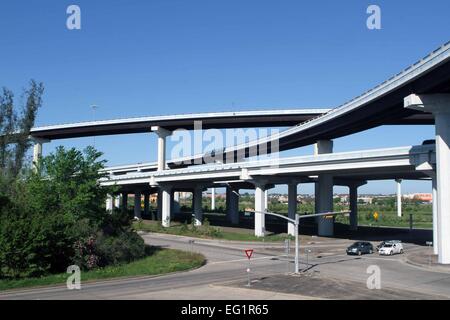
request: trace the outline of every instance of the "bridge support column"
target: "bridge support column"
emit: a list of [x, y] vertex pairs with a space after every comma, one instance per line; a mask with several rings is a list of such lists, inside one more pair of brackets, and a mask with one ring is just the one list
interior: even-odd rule
[[211, 209], [212, 211], [215, 210], [215, 188], [211, 188]]
[[36, 170], [38, 162], [42, 158], [43, 144], [49, 142], [50, 142], [50, 140], [37, 138], [32, 138], [33, 142], [34, 140], [33, 153], [33, 169]]
[[128, 193], [124, 193], [126, 192], [122, 193], [122, 212], [124, 213], [128, 211]]
[[366, 180], [361, 182], [355, 182], [348, 185], [349, 189], [349, 208], [350, 212], [349, 223], [349, 230], [354, 231], [358, 230], [358, 204], [357, 206], [358, 200], [358, 188], [363, 185], [367, 184]]
[[180, 193], [177, 191], [173, 191], [172, 206], [172, 216], [174, 216], [176, 214], [180, 213]]
[[396, 179], [397, 189], [397, 198], [396, 202], [397, 208], [397, 213], [398, 217], [402, 217], [402, 194], [401, 187], [402, 179]]
[[[318, 182], [315, 182], [314, 185], [314, 200], [315, 198], [314, 205], [314, 213], [319, 213], [319, 186]], [[316, 223], [317, 222], [319, 221], [317, 216], [315, 219]]]
[[265, 185], [263, 184], [255, 184], [255, 211], [258, 213], [255, 213], [254, 220], [255, 236], [259, 237], [263, 237], [265, 234], [265, 214], [260, 213], [265, 211]]
[[153, 126], [152, 128], [151, 126], [151, 131], [155, 132], [158, 136], [158, 158], [157, 162], [158, 166], [157, 169], [158, 171], [162, 171], [166, 169], [166, 137], [170, 135], [171, 132], [161, 127], [157, 126]]
[[145, 192], [144, 195], [144, 216], [148, 217], [149, 215], [149, 204], [150, 206], [149, 200], [150, 196], [148, 192]]
[[442, 264], [450, 264], [450, 94], [440, 94], [418, 95], [412, 94], [404, 99], [404, 107], [433, 113], [435, 120], [436, 159], [437, 197], [437, 226], [438, 262]]
[[[160, 193], [158, 194], [158, 201], [161, 197], [160, 201], [160, 208], [162, 224], [163, 227], [170, 227], [171, 213], [171, 187], [167, 186], [162, 186], [160, 189]], [[160, 197], [159, 196], [160, 194], [162, 196]]]
[[164, 221], [162, 219], [162, 197], [163, 197], [162, 193], [162, 189], [160, 188], [157, 194], [157, 205], [156, 216], [156, 220], [160, 221]]
[[113, 211], [114, 203], [114, 199], [112, 195], [110, 194], [107, 195], [106, 204], [106, 210], [107, 212], [111, 212]]
[[[295, 216], [297, 212], [297, 184], [296, 182], [292, 182], [288, 184], [288, 217], [295, 220]], [[295, 236], [295, 226], [292, 222], [288, 222], [288, 235]]]
[[134, 219], [141, 219], [141, 193], [137, 191], [134, 196]]
[[237, 225], [239, 224], [239, 189], [238, 189], [231, 187], [227, 187], [227, 191], [226, 195], [227, 199], [227, 217], [230, 222]]
[[436, 177], [432, 177], [432, 208], [433, 230], [433, 250], [435, 255], [439, 255], [438, 234], [438, 202], [437, 181]]
[[202, 203], [202, 196], [203, 188], [199, 186], [198, 186], [194, 188], [193, 195], [193, 207], [194, 221], [194, 225], [198, 226], [202, 225], [203, 216]]
[[439, 112], [435, 114], [436, 138], [436, 151], [437, 173], [437, 207], [438, 211], [437, 218], [437, 235], [438, 237], [439, 263], [446, 264], [450, 264], [450, 146], [450, 96], [449, 94], [447, 103], [445, 104], [446, 112], [441, 113]]
[[349, 187], [349, 200], [350, 218], [349, 216], [350, 224], [349, 229], [352, 231], [356, 231], [358, 227], [358, 208], [357, 204], [358, 196], [358, 186], [356, 185], [352, 185], [350, 186]]
[[116, 195], [114, 198], [114, 207], [118, 209], [119, 208], [120, 208], [121, 199], [121, 195]]
[[[319, 200], [318, 207], [319, 213], [333, 212], [333, 177], [328, 174], [320, 174], [319, 177], [319, 183], [318, 181], [319, 189]], [[318, 224], [318, 236], [334, 236], [334, 217], [330, 218], [320, 217]]]
[[333, 141], [331, 140], [318, 140], [314, 146], [314, 155], [317, 155], [331, 153], [333, 152]]
[[264, 192], [264, 211], [267, 211], [268, 209], [268, 192], [267, 188]]
[[[315, 202], [316, 213], [320, 213], [329, 212], [333, 211], [333, 176], [326, 174], [319, 174], [318, 178], [318, 182], [316, 184], [316, 197]], [[318, 225], [318, 235], [323, 236], [332, 236], [334, 233], [334, 219], [327, 219], [323, 217], [318, 217], [316, 221], [317, 221]], [[333, 140], [319, 140], [314, 146], [314, 155], [328, 154], [333, 152]]]
[[350, 230], [352, 231], [356, 231], [358, 227], [358, 214], [357, 201], [358, 195], [357, 186], [351, 186], [349, 192], [349, 202], [350, 212]]

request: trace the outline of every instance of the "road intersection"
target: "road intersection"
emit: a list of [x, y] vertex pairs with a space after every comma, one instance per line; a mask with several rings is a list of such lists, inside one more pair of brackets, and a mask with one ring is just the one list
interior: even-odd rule
[[[370, 299], [372, 295], [374, 299], [392, 298], [401, 299], [450, 299], [450, 272], [441, 271], [409, 264], [406, 259], [406, 254], [389, 257], [381, 257], [375, 254], [359, 256], [346, 256], [345, 249], [353, 240], [310, 237], [310, 242], [302, 238], [302, 249], [307, 248], [311, 250], [307, 266], [304, 250], [301, 251], [300, 268], [306, 271], [302, 274], [311, 276], [316, 280], [312, 281], [288, 273], [293, 271], [293, 256], [286, 257], [283, 243], [241, 242], [199, 239], [163, 234], [147, 233], [141, 235], [149, 245], [199, 252], [206, 257], [207, 263], [199, 269], [160, 276], [151, 276], [82, 283], [82, 290], [68, 290], [63, 284], [60, 286], [0, 292], [0, 299], [172, 299], [176, 300], [229, 299], [292, 299], [351, 298]], [[368, 277], [367, 268], [372, 265], [380, 266], [382, 290], [370, 290], [365, 286]], [[250, 288], [245, 287], [248, 263], [244, 249], [255, 249], [250, 263], [252, 284]], [[345, 289], [332, 297], [326, 292], [338, 283]], [[424, 248], [413, 244], [405, 244], [405, 252], [413, 252]], [[304, 284], [321, 282], [322, 293]], [[296, 287], [296, 282], [303, 284]], [[297, 292], [291, 288], [298, 288]]]

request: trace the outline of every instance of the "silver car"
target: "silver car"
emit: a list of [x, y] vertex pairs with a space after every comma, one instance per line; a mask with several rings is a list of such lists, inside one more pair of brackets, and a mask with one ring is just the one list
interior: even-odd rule
[[401, 254], [405, 251], [403, 251], [403, 246], [401, 242], [387, 242], [379, 249], [378, 253], [381, 255], [388, 255]]

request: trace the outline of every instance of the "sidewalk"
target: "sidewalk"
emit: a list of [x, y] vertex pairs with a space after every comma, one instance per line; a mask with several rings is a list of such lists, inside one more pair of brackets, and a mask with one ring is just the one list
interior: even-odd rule
[[450, 273], [450, 265], [446, 265], [438, 264], [438, 256], [433, 254], [433, 247], [422, 247], [410, 252], [406, 252], [405, 257], [405, 261], [410, 264], [416, 266], [420, 267], [425, 268], [431, 271], [444, 272]]

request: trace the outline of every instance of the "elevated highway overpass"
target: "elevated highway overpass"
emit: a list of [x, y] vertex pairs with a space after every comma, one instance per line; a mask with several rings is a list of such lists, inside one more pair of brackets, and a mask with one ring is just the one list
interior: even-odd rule
[[[165, 226], [169, 226], [173, 208], [173, 193], [181, 191], [192, 191], [194, 196], [193, 209], [197, 223], [202, 224], [202, 191], [208, 187], [225, 187], [230, 190], [227, 194], [227, 214], [232, 223], [239, 224], [238, 197], [239, 189], [255, 189], [255, 211], [263, 211], [268, 208], [264, 198], [264, 192], [277, 184], [287, 184], [289, 191], [289, 216], [295, 216], [297, 201], [297, 187], [298, 183], [314, 182], [319, 184], [319, 194], [316, 200], [319, 206], [323, 206], [322, 212], [327, 212], [326, 206], [331, 206], [328, 210], [332, 212], [332, 185], [341, 185], [348, 186], [350, 190], [351, 223], [350, 228], [354, 230], [357, 228], [357, 188], [370, 180], [397, 179], [431, 179], [434, 175], [436, 157], [434, 145], [415, 146], [337, 153], [244, 162], [229, 164], [215, 164], [199, 165], [185, 168], [160, 171], [140, 171], [130, 167], [126, 173], [123, 169], [106, 171], [110, 174], [101, 180], [103, 186], [119, 186], [123, 192], [134, 192], [139, 201], [135, 215], [140, 218], [140, 195], [161, 191], [161, 199], [159, 217]], [[333, 221], [322, 219], [319, 223], [319, 233], [333, 234]], [[255, 235], [260, 236], [265, 234], [265, 219], [258, 216], [255, 220]], [[289, 225], [288, 233], [293, 233], [293, 228]]]
[[[293, 126], [279, 133], [239, 145], [215, 150], [215, 158], [221, 158], [223, 163], [228, 161], [237, 162], [243, 159], [238, 155], [249, 156], [251, 149], [259, 148], [270, 154], [272, 145], [277, 144], [277, 150], [281, 151], [313, 144], [320, 140], [329, 140], [383, 125], [434, 124], [434, 117], [431, 112], [404, 108], [404, 98], [411, 94], [450, 93], [450, 41], [422, 59], [370, 90], [336, 108], [330, 109], [304, 109], [226, 112], [147, 117], [86, 122], [38, 127], [31, 129], [31, 137], [35, 139], [38, 150], [34, 154], [40, 154], [43, 142], [51, 140], [91, 136], [136, 133], [155, 131], [164, 140], [174, 129], [193, 129], [195, 121], [201, 121], [203, 129], [220, 128], [279, 127]], [[211, 154], [198, 154], [174, 161], [170, 160], [163, 166], [161, 162], [164, 150], [158, 150], [158, 165], [161, 170], [165, 169], [165, 165], [172, 168], [204, 163]], [[165, 143], [158, 144], [165, 150]]]
[[[412, 94], [426, 95], [440, 93], [450, 94], [450, 42], [447, 43], [415, 63], [384, 82], [357, 97], [321, 115], [287, 129], [277, 134], [243, 144], [215, 151], [216, 154], [222, 154], [222, 158], [225, 162], [229, 159], [239, 160], [238, 154], [249, 155], [249, 150], [262, 146], [270, 152], [270, 146], [276, 143], [278, 151], [282, 151], [313, 144], [320, 140], [329, 140], [359, 132], [383, 125], [434, 124], [434, 116], [429, 110], [417, 110], [404, 107], [404, 98]], [[206, 154], [198, 154], [190, 158], [192, 164], [199, 163], [199, 159], [205, 159]], [[187, 163], [187, 158], [183, 163]]]
[[155, 186], [162, 184], [185, 185], [195, 183], [201, 183], [204, 187], [217, 185], [224, 186], [230, 183], [243, 181], [264, 180], [270, 177], [279, 177], [278, 181], [288, 182], [292, 180], [305, 181], [314, 181], [318, 174], [332, 174], [335, 179], [343, 181], [377, 180], [398, 178], [411, 179], [429, 179], [428, 171], [432, 171], [436, 158], [434, 145], [422, 145], [393, 148], [324, 154], [313, 156], [304, 156], [254, 161], [249, 161], [230, 164], [210, 164], [194, 166], [185, 168], [160, 171], [139, 172], [137, 167], [129, 167], [127, 171], [106, 169], [110, 174], [100, 182], [104, 185], [130, 185], [142, 184], [146, 186]]
[[[450, 43], [446, 43], [425, 57], [374, 88], [334, 109], [328, 110], [324, 109], [253, 111], [155, 117], [102, 121], [35, 128], [30, 133], [35, 142], [35, 160], [42, 153], [42, 143], [49, 140], [88, 136], [133, 133], [154, 131], [158, 136], [158, 162], [153, 163], [106, 168], [111, 178], [100, 182], [105, 185], [116, 184], [122, 187], [137, 190], [135, 199], [140, 199], [140, 188], [158, 190], [159, 216], [164, 226], [169, 226], [174, 188], [189, 188], [193, 190], [195, 223], [201, 224], [202, 192], [206, 186], [227, 186], [227, 211], [232, 222], [236, 222], [238, 194], [236, 190], [251, 185], [255, 190], [255, 211], [263, 211], [267, 208], [264, 198], [265, 190], [275, 183], [289, 183], [289, 215], [295, 214], [297, 183], [312, 181], [316, 183], [316, 212], [333, 211], [333, 184], [341, 184], [350, 186], [351, 227], [357, 227], [355, 222], [357, 188], [368, 180], [391, 179], [431, 179], [433, 187], [433, 224], [435, 253], [439, 254], [439, 262], [450, 264]], [[282, 132], [245, 143], [187, 157], [166, 161], [166, 139], [174, 129], [192, 129], [196, 121], [201, 121], [203, 129], [218, 128], [278, 127], [292, 126]], [[379, 126], [391, 124], [413, 124], [436, 125], [435, 145], [376, 150], [344, 153], [333, 153], [333, 139]], [[260, 161], [244, 161], [252, 149], [263, 150], [267, 153], [305, 146], [315, 144], [315, 156], [280, 159], [275, 163]], [[319, 221], [319, 235], [333, 235], [333, 221]], [[264, 236], [264, 215], [255, 217], [255, 235]], [[212, 153], [222, 164], [205, 164]], [[140, 202], [136, 203], [136, 217], [140, 216]]]
[[194, 121], [201, 121], [203, 129], [249, 128], [250, 127], [288, 127], [293, 126], [330, 111], [330, 109], [285, 109], [283, 110], [264, 110], [225, 112], [199, 113], [143, 117], [109, 120], [93, 121], [36, 127], [31, 130], [31, 136], [38, 139], [51, 140], [95, 136], [140, 133], [145, 133], [150, 132], [152, 127], [158, 126], [172, 132], [177, 129], [185, 129], [190, 130], [194, 129]]

